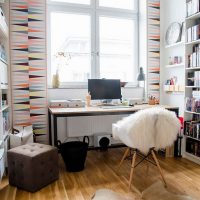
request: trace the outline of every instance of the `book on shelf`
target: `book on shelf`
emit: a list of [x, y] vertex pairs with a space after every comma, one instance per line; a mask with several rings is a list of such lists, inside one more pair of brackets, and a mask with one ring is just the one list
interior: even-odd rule
[[188, 72], [187, 75], [187, 86], [189, 86], [200, 87], [200, 71], [195, 71], [193, 72]]
[[187, 138], [186, 141], [186, 152], [187, 152], [194, 155], [198, 157], [200, 157], [200, 142], [198, 141], [196, 141], [190, 138]]
[[198, 99], [191, 97], [186, 97], [185, 102], [185, 107], [186, 111], [200, 113], [200, 99]]
[[186, 16], [188, 17], [197, 13], [200, 11], [200, 1], [198, 0], [191, 0], [187, 2], [186, 5]]
[[200, 19], [196, 19], [194, 23], [196, 24], [192, 26], [187, 29], [187, 42], [190, 42], [195, 41], [200, 39]]
[[195, 44], [197, 45], [194, 45], [192, 49], [192, 53], [188, 55], [188, 68], [192, 68], [199, 67], [200, 65], [200, 44]]
[[186, 121], [185, 126], [185, 135], [195, 139], [200, 140], [200, 121]]

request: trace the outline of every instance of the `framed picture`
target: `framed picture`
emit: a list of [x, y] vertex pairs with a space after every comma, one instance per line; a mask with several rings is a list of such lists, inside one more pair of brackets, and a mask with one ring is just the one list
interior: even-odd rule
[[181, 41], [183, 41], [184, 43], [185, 39], [185, 30], [186, 32], [185, 22], [182, 22], [181, 31]]

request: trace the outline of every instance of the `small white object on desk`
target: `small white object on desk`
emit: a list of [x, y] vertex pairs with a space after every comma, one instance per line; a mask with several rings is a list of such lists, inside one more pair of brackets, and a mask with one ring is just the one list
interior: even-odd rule
[[50, 107], [53, 108], [76, 108], [85, 107], [85, 102], [81, 101], [83, 100], [77, 99], [71, 99], [69, 100], [51, 100], [50, 103]]

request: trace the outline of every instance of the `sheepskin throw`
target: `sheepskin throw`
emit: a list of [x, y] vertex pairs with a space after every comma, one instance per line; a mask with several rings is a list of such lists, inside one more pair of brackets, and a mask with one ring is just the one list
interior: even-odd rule
[[156, 150], [161, 148], [165, 148], [172, 145], [176, 139], [181, 125], [178, 118], [177, 118], [175, 113], [171, 111], [158, 107], [153, 108], [141, 110], [119, 121], [115, 124], [113, 124], [112, 129], [113, 137], [118, 140], [120, 140], [129, 147], [139, 149], [142, 153], [147, 154], [150, 148], [154, 147]]

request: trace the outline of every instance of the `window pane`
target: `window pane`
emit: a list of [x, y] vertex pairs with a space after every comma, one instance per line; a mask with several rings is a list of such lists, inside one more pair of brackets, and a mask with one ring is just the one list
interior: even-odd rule
[[91, 54], [90, 23], [90, 16], [86, 15], [77, 14], [57, 13], [52, 13], [51, 16], [51, 65], [54, 70], [52, 70], [52, 74], [55, 74], [57, 69], [59, 72], [59, 77], [61, 82], [72, 82], [77, 81], [75, 82], [87, 81], [88, 78], [90, 78], [91, 64]]
[[84, 4], [89, 5], [90, 4], [90, 0], [50, 0], [53, 2], [60, 2], [69, 3], [80, 4]]
[[135, 81], [135, 73], [136, 66], [134, 66], [136, 55], [134, 52], [134, 48], [136, 44], [134, 40], [136, 31], [134, 28], [134, 20], [104, 17], [100, 17], [100, 74], [101, 78], [118, 78], [122, 81]]
[[99, 0], [99, 6], [108, 7], [116, 8], [127, 9], [133, 10], [135, 5], [134, 4], [135, 0]]

